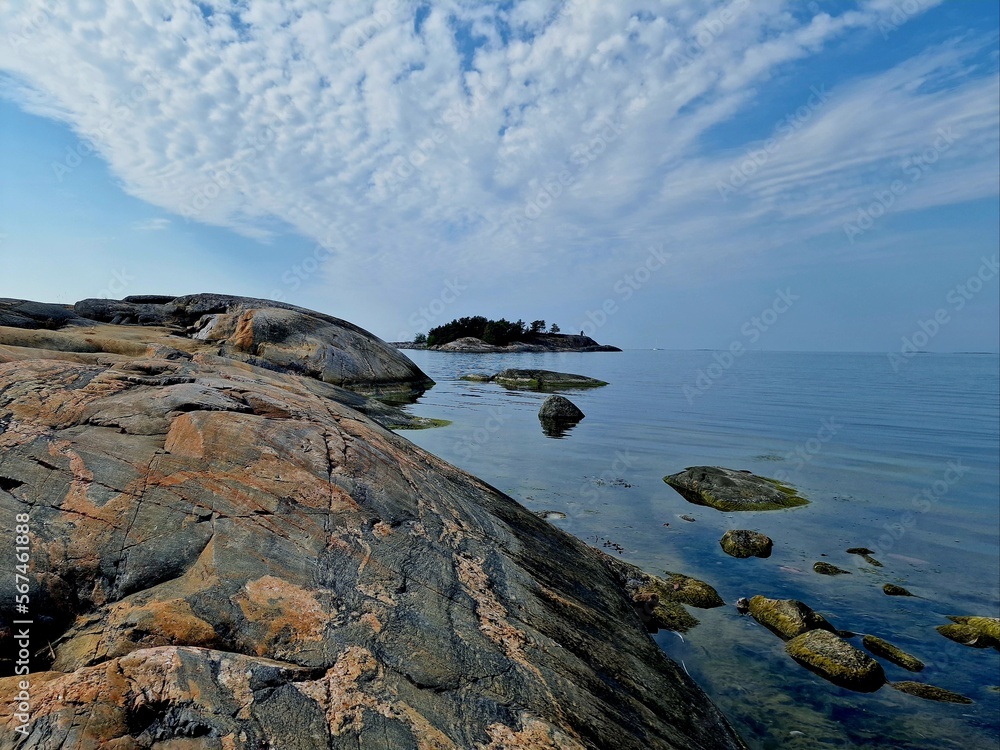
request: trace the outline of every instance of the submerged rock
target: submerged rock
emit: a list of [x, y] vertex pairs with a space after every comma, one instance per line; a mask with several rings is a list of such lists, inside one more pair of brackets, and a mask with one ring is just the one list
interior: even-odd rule
[[882, 586], [884, 594], [891, 596], [906, 596], [910, 597], [914, 596], [913, 594], [903, 587], [897, 585], [895, 584], [887, 583]]
[[832, 564], [820, 561], [815, 563], [813, 566], [813, 570], [818, 573], [825, 575], [837, 575], [850, 574], [851, 572], [840, 568]]
[[809, 606], [798, 600], [777, 600], [758, 595], [751, 598], [749, 604], [749, 612], [757, 621], [782, 638], [788, 640], [808, 631], [819, 629], [836, 632], [832, 624], [821, 615], [813, 611]]
[[788, 508], [804, 505], [809, 502], [798, 495], [794, 489], [776, 480], [757, 476], [749, 472], [716, 467], [699, 466], [688, 468], [681, 472], [665, 477], [664, 481], [691, 503], [709, 506], [725, 512], [770, 510]]
[[962, 695], [932, 685], [910, 681], [890, 683], [892, 687], [901, 692], [928, 700], [959, 704], [973, 704], [974, 701]]
[[873, 551], [867, 548], [861, 547], [851, 548], [846, 550], [847, 553], [852, 554], [856, 554], [862, 557], [866, 562], [875, 567], [883, 567], [879, 561], [872, 557]]
[[993, 648], [1000, 651], [1000, 618], [975, 616], [949, 616], [948, 618], [954, 624], [938, 626], [936, 630], [945, 637], [962, 644], [976, 648]]
[[800, 664], [829, 681], [842, 687], [861, 692], [875, 692], [886, 682], [884, 671], [879, 663], [866, 654], [832, 633], [824, 630], [810, 630], [790, 640], [785, 646], [786, 652]]
[[679, 632], [685, 632], [698, 624], [698, 620], [689, 614], [682, 604], [702, 608], [715, 608], [725, 604], [714, 588], [702, 581], [682, 574], [666, 572], [666, 578], [650, 574], [633, 565], [617, 559], [608, 558], [611, 566], [619, 580], [635, 601], [646, 602], [645, 606], [649, 611], [644, 619], [648, 627]]
[[[90, 325], [99, 352], [42, 350], [0, 344], [0, 526], [14, 530], [20, 513], [30, 516], [32, 633], [31, 720], [23, 747], [189, 748], [450, 747], [582, 747], [732, 749], [745, 747], [702, 690], [650, 640], [609, 557], [528, 512], [511, 498], [407, 442], [343, 400], [347, 392], [315, 376], [274, 364], [292, 353], [265, 348], [245, 360], [216, 352], [267, 340], [299, 345], [270, 326], [300, 326], [282, 314], [246, 317], [224, 344], [164, 333], [163, 327]], [[376, 342], [344, 334], [344, 361], [368, 361]], [[11, 674], [15, 632], [0, 627], [0, 657]], [[13, 704], [21, 677], [0, 678], [0, 702]], [[0, 626], [18, 618], [11, 595], [0, 600]], [[5, 329], [0, 332], [43, 333], [73, 341], [77, 330]], [[206, 301], [181, 307], [187, 314], [224, 315]], [[9, 712], [0, 722], [10, 735], [15, 723]]]
[[481, 373], [472, 373], [460, 376], [459, 380], [474, 382], [490, 382], [492, 378], [492, 375]]
[[541, 390], [600, 387], [608, 384], [607, 382], [580, 375], [543, 370], [513, 369], [506, 369], [493, 376], [492, 381], [508, 388], [518, 389]]
[[749, 530], [728, 530], [719, 541], [722, 549], [731, 556], [738, 558], [747, 558], [753, 556], [764, 558], [770, 557], [773, 545], [772, 540], [764, 534]]
[[923, 662], [887, 641], [872, 635], [865, 635], [862, 640], [863, 645], [874, 655], [879, 656], [909, 671], [916, 672], [923, 670], [925, 666]]

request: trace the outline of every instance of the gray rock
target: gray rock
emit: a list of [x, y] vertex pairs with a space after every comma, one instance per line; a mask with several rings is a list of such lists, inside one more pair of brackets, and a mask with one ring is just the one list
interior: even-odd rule
[[585, 415], [579, 408], [568, 399], [562, 396], [556, 395], [552, 395], [545, 400], [539, 410], [538, 415], [540, 419], [561, 422], [566, 422], [575, 423], [583, 419]]
[[794, 489], [776, 480], [758, 476], [746, 471], [739, 471], [717, 467], [700, 466], [690, 467], [679, 473], [665, 477], [664, 481], [691, 503], [709, 506], [725, 512], [770, 510], [794, 507], [808, 504], [807, 500], [799, 496]]

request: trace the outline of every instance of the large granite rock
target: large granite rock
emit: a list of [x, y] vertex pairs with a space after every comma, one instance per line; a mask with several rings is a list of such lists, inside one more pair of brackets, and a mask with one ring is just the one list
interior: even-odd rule
[[750, 472], [717, 467], [698, 466], [687, 468], [681, 472], [665, 477], [664, 481], [691, 503], [712, 507], [725, 512], [770, 510], [794, 507], [808, 504], [807, 500], [799, 496], [794, 489], [776, 480], [755, 475]]
[[[176, 349], [162, 342], [158, 328], [96, 325], [92, 351], [32, 350], [25, 345], [0, 345], [0, 519], [9, 534], [26, 514], [30, 520], [31, 714], [22, 747], [49, 748], [511, 748], [736, 748], [745, 747], [698, 686], [651, 641], [626, 587], [606, 556], [529, 513], [510, 498], [405, 441], [342, 401], [343, 391], [325, 383], [248, 363], [281, 361], [283, 349], [256, 345], [314, 335], [321, 325], [273, 307], [220, 311], [207, 304], [189, 314], [231, 316], [215, 323], [235, 331], [220, 344], [226, 356], [207, 353], [203, 341], [178, 336]], [[0, 653], [9, 676], [14, 656], [14, 590], [0, 589]], [[14, 746], [18, 721], [9, 710], [0, 718], [4, 747]], [[21, 676], [0, 678], [0, 702], [12, 706]], [[247, 352], [246, 362], [231, 359], [232, 350]]]
[[771, 599], [757, 594], [749, 600], [749, 612], [753, 618], [783, 639], [787, 640], [815, 629], [837, 632], [832, 624], [801, 601], [788, 599], [784, 600]]
[[838, 636], [825, 630], [810, 630], [786, 642], [786, 652], [801, 665], [839, 686], [860, 692], [874, 692], [886, 683], [886, 678], [882, 666], [876, 661]]
[[96, 299], [83, 300], [75, 305], [76, 315], [104, 323], [178, 327], [189, 337], [214, 344], [221, 355], [288, 372], [306, 375], [369, 395], [406, 398], [420, 393], [434, 383], [398, 350], [363, 329], [341, 319], [277, 301], [213, 294], [197, 294], [171, 299], [154, 296], [132, 297], [120, 301]]

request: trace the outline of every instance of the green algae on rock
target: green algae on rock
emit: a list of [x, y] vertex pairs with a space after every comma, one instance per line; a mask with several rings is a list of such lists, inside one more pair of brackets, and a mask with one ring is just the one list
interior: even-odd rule
[[993, 648], [1000, 651], [1000, 618], [975, 616], [949, 616], [948, 618], [953, 624], [939, 626], [935, 629], [942, 635], [960, 644], [977, 648]]
[[773, 544], [772, 540], [764, 534], [755, 531], [731, 529], [724, 534], [720, 541], [721, 548], [730, 556], [742, 559], [752, 557], [767, 558], [771, 555]]
[[798, 495], [795, 489], [776, 480], [755, 475], [748, 471], [738, 471], [720, 467], [698, 466], [687, 468], [681, 472], [664, 477], [664, 481], [691, 503], [708, 506], [724, 512], [775, 510], [807, 505], [809, 501]]
[[589, 388], [605, 386], [608, 382], [580, 375], [545, 370], [523, 369], [506, 369], [493, 376], [491, 381], [508, 388], [514, 389], [545, 390], [571, 388]]
[[811, 630], [821, 629], [833, 633], [837, 630], [821, 615], [813, 611], [809, 606], [798, 600], [777, 600], [758, 595], [751, 598], [749, 604], [749, 611], [755, 620], [782, 638], [788, 640]]
[[833, 576], [847, 574], [851, 574], [851, 572], [840, 568], [832, 564], [820, 561], [815, 563], [813, 566], [813, 570], [819, 574]]
[[872, 635], [865, 635], [862, 640], [864, 647], [873, 654], [883, 658], [911, 672], [918, 672], [924, 669], [925, 665], [918, 659], [895, 646], [887, 641]]
[[960, 694], [938, 687], [924, 683], [920, 683], [912, 681], [902, 681], [900, 682], [890, 683], [893, 688], [903, 693], [934, 701], [966, 705], [975, 703], [974, 701]]
[[914, 596], [913, 594], [903, 587], [891, 583], [887, 583], [882, 586], [884, 594], [891, 596], [906, 596], [910, 597]]
[[790, 640], [785, 646], [786, 652], [794, 659], [803, 666], [831, 682], [845, 688], [861, 692], [873, 692], [879, 689], [886, 681], [883, 669], [877, 661], [836, 635], [825, 630], [810, 630]]

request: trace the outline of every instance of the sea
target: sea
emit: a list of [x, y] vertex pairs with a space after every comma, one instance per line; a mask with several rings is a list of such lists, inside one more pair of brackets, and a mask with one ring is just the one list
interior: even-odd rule
[[[689, 610], [701, 623], [684, 634], [662, 631], [653, 636], [662, 649], [700, 684], [752, 748], [986, 749], [1000, 747], [1000, 652], [953, 643], [935, 631], [951, 615], [1000, 616], [1000, 358], [995, 354], [919, 354], [906, 359], [874, 353], [747, 352], [735, 359], [714, 351], [633, 350], [616, 353], [459, 354], [424, 351], [404, 352], [437, 383], [407, 410], [418, 415], [451, 421], [447, 426], [403, 433], [409, 440], [493, 485], [581, 540], [657, 575], [675, 571], [710, 583], [728, 604], [724, 608]], [[737, 598], [757, 595], [803, 600], [839, 628], [858, 634], [850, 641], [860, 649], [864, 633], [884, 638], [925, 663], [925, 670], [913, 674], [882, 659], [888, 680], [925, 682], [969, 697], [971, 704], [940, 703], [905, 694], [887, 685], [872, 694], [843, 689], [804, 669], [785, 654], [783, 641], [734, 607]], [[727, 513], [690, 503], [662, 481], [665, 476], [699, 464], [743, 469], [792, 484], [811, 503], [789, 510]], [[587, 416], [561, 436], [547, 436], [536, 415], [547, 394], [460, 380], [467, 373], [492, 374], [506, 368], [544, 369], [587, 375], [610, 383], [597, 389], [563, 391]], [[735, 559], [722, 552], [719, 540], [728, 529], [753, 529], [775, 541], [770, 558]], [[812, 571], [819, 560], [850, 572], [830, 577]], [[880, 568], [845, 550], [867, 546]], [[913, 596], [886, 596], [885, 582], [904, 586]]]

